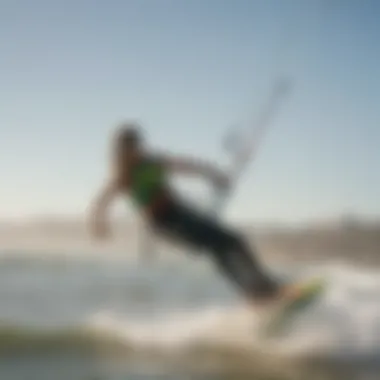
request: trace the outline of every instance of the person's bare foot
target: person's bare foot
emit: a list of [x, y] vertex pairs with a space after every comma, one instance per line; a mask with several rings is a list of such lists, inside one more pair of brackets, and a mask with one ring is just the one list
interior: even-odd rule
[[265, 308], [269, 307], [273, 304], [279, 303], [284, 300], [289, 300], [297, 298], [299, 295], [300, 290], [298, 286], [294, 284], [285, 285], [280, 287], [276, 292], [270, 295], [267, 295], [260, 297], [255, 296], [248, 299], [248, 304], [255, 308]]
[[281, 291], [282, 295], [281, 294], [282, 298], [289, 299], [295, 299], [299, 297], [301, 291], [300, 287], [296, 284], [290, 284], [285, 286], [284, 286]]
[[248, 298], [248, 304], [252, 307], [256, 309], [266, 308], [275, 303], [280, 299], [282, 298], [281, 291], [280, 291], [273, 294], [259, 297], [257, 296]]

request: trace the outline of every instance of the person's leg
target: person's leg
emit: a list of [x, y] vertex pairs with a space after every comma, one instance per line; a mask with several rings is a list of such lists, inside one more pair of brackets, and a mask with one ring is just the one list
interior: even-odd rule
[[[225, 275], [229, 277], [240, 289], [244, 294], [247, 299], [254, 302], [260, 300], [270, 299], [276, 295], [279, 289], [279, 285], [264, 269], [258, 261], [257, 256], [249, 246], [245, 240], [241, 235], [231, 233], [224, 236], [224, 244], [216, 246], [212, 252], [214, 260]], [[220, 242], [222, 237], [218, 237]]]
[[265, 272], [259, 263], [257, 258], [243, 238], [239, 234], [235, 233], [214, 220], [198, 212], [183, 205], [178, 205], [165, 215], [167, 217], [161, 220], [161, 228], [167, 236], [171, 235], [185, 243], [195, 248], [206, 250], [222, 272], [226, 276], [243, 292], [245, 297], [252, 299], [263, 298], [268, 298], [276, 294], [277, 289], [277, 285]]

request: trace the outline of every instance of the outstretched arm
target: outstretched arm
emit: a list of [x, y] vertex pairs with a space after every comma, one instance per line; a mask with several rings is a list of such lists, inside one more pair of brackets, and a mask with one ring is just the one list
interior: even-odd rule
[[96, 197], [91, 207], [90, 214], [90, 225], [91, 231], [94, 236], [98, 238], [105, 238], [109, 236], [109, 229], [107, 215], [110, 206], [112, 202], [116, 197], [120, 191], [119, 187], [118, 182], [112, 179], [105, 184]]
[[226, 174], [219, 169], [215, 166], [203, 161], [197, 159], [191, 158], [175, 157], [171, 157], [165, 156], [162, 160], [167, 169], [174, 172], [181, 173], [189, 175], [195, 175], [204, 177], [210, 180], [215, 184], [219, 186], [224, 186], [228, 185], [229, 180]]

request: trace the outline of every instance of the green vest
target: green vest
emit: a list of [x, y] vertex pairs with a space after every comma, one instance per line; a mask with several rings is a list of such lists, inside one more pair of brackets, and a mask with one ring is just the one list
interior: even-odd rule
[[167, 187], [166, 171], [160, 164], [149, 159], [144, 159], [133, 167], [130, 176], [130, 193], [133, 200], [140, 208], [151, 204], [159, 193]]

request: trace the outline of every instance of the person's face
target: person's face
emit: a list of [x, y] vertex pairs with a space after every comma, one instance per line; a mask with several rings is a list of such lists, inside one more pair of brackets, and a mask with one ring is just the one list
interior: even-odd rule
[[124, 141], [122, 144], [122, 148], [123, 154], [127, 162], [134, 162], [139, 157], [141, 149], [139, 143], [134, 141]]

